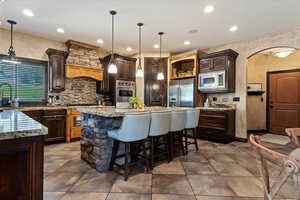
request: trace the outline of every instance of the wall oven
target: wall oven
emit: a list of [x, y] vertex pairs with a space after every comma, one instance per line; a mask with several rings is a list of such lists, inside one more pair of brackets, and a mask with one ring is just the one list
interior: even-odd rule
[[135, 89], [136, 91], [135, 82], [133, 81], [128, 81], [120, 80], [116, 80], [116, 102], [128, 102], [129, 98], [131, 97], [135, 97]]
[[219, 71], [202, 73], [199, 74], [198, 83], [198, 89], [203, 92], [207, 91], [211, 92], [221, 90], [226, 88], [225, 80], [226, 78], [226, 73], [224, 69], [223, 71]]

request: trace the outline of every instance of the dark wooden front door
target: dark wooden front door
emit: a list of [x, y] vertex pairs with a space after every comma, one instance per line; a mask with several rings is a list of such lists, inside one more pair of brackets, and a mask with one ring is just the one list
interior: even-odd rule
[[[168, 62], [167, 58], [162, 58], [162, 65], [160, 65], [160, 59], [158, 58], [152, 58], [148, 57], [144, 59], [145, 81], [145, 105], [148, 106], [166, 106], [167, 104], [167, 62]], [[164, 73], [165, 80], [157, 80], [157, 75], [160, 71]]]
[[291, 128], [300, 127], [300, 71], [291, 71], [276, 73], [268, 73], [269, 103], [269, 132], [281, 134], [285, 132], [285, 128]]

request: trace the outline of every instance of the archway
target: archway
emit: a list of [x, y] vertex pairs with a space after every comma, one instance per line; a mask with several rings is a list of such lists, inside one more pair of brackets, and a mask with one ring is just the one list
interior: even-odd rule
[[[274, 121], [274, 112], [270, 111], [271, 104], [270, 103], [270, 88], [270, 84], [268, 81], [268, 77], [273, 73], [280, 73], [287, 72], [291, 70], [300, 70], [300, 50], [296, 48], [287, 46], [277, 46], [260, 50], [250, 55], [247, 59], [247, 88], [248, 88], [246, 101], [247, 107], [247, 131], [251, 133], [259, 133], [274, 132], [274, 131], [270, 122], [272, 119]], [[286, 126], [295, 125], [295, 123], [286, 122]], [[275, 132], [285, 134], [281, 127], [281, 131], [275, 131]], [[284, 91], [279, 95], [284, 95]], [[300, 119], [300, 115], [298, 112], [298, 116]], [[287, 113], [281, 112], [285, 115]], [[279, 114], [276, 119], [280, 116]]]

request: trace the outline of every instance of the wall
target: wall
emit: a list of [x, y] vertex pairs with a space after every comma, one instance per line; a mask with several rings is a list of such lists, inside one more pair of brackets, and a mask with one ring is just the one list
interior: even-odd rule
[[[276, 71], [288, 70], [295, 69], [300, 69], [300, 50], [297, 50], [296, 52], [287, 57], [283, 58], [279, 58], [264, 52], [255, 55], [249, 58], [247, 66], [247, 77], [248, 83], [262, 83], [262, 90], [266, 92], [261, 96], [247, 96], [247, 126], [248, 130], [266, 130], [267, 128], [266, 105], [267, 107], [267, 72]], [[260, 99], [263, 98], [263, 101]]]
[[[62, 42], [60, 42], [22, 33], [14, 32], [14, 46], [16, 53], [18, 57], [23, 57], [42, 60], [48, 60], [48, 56], [45, 52], [48, 48], [52, 48], [60, 50], [67, 51], [66, 45]], [[66, 86], [66, 90], [60, 93], [50, 93], [48, 94], [59, 96], [60, 98], [59, 102], [63, 104], [96, 103], [96, 100], [100, 97], [96, 93], [96, 83], [93, 79], [85, 78], [77, 78], [75, 79], [66, 79], [65, 82]], [[0, 29], [0, 54], [7, 54], [7, 51], [10, 45], [10, 32], [4, 29]], [[97, 53], [101, 57], [106, 56], [108, 53], [103, 50], [100, 47]]]
[[[219, 102], [225, 97], [229, 98], [228, 99], [228, 103], [235, 103], [237, 107], [236, 116], [236, 136], [240, 138], [247, 138], [247, 113], [246, 115], [247, 107], [247, 58], [251, 55], [261, 50], [277, 46], [287, 46], [299, 48], [300, 46], [300, 29], [288, 32], [272, 35], [267, 36], [257, 39], [249, 41], [245, 41], [228, 44], [206, 50], [207, 53], [209, 53], [227, 49], [232, 49], [239, 53], [236, 63], [236, 93], [221, 95], [223, 94], [215, 95], [209, 95], [210, 97], [214, 96], [218, 97]], [[232, 98], [236, 96], [241, 98], [239, 102], [233, 102]]]

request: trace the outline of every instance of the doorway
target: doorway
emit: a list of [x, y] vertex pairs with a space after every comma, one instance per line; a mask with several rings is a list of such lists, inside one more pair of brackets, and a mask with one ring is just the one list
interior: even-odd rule
[[300, 69], [295, 70], [288, 70], [284, 71], [268, 72], [267, 75], [267, 115], [268, 129], [270, 133], [277, 134], [285, 134], [285, 128], [291, 128], [300, 127]]

